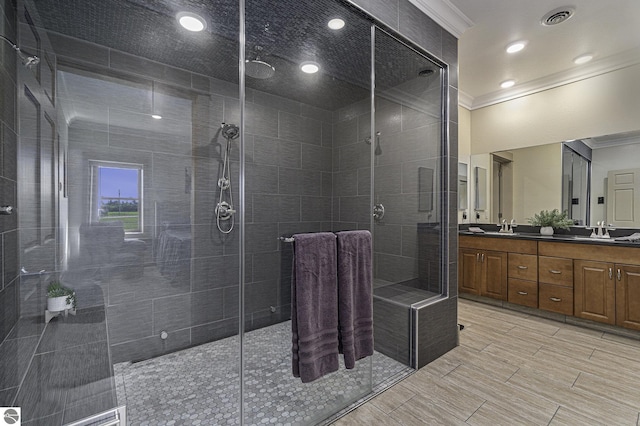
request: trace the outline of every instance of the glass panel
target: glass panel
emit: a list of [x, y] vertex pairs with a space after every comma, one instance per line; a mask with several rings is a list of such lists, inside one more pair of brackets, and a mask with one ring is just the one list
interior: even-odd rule
[[374, 203], [384, 206], [384, 216], [374, 221], [375, 251], [374, 276], [374, 323], [378, 325], [375, 329], [376, 350], [406, 365], [411, 365], [411, 325], [409, 319], [412, 305], [442, 294], [442, 236], [447, 224], [443, 206], [442, 93], [443, 70], [434, 62], [380, 29], [375, 30], [375, 113], [374, 130], [375, 134], [374, 159]]
[[[239, 123], [238, 51], [239, 11], [238, 1], [199, 2], [189, 9], [207, 20], [207, 30], [196, 34], [180, 27], [176, 19], [179, 3], [118, 0], [99, 2], [38, 2], [18, 1], [20, 20], [28, 9], [33, 25], [23, 21], [20, 26], [28, 52], [47, 52], [45, 70], [54, 69], [55, 75], [43, 73], [41, 84], [32, 70], [21, 68], [19, 86], [27, 88], [19, 98], [21, 117], [20, 177], [22, 253], [25, 270], [21, 277], [20, 321], [5, 343], [21, 348], [15, 361], [18, 380], [0, 384], [0, 389], [11, 389], [12, 403], [22, 407], [24, 423], [64, 424], [125, 404], [130, 424], [201, 420], [238, 424], [240, 419], [239, 330], [239, 238], [232, 220], [217, 221], [216, 204], [222, 195], [234, 209], [239, 184], [237, 139], [228, 147], [221, 123]], [[47, 311], [47, 285], [55, 280], [76, 293], [77, 309]], [[58, 249], [57, 266], [50, 260]]]
[[[269, 423], [314, 424], [371, 391], [371, 366], [369, 358], [359, 361], [354, 369], [346, 371], [341, 356], [339, 370], [306, 384], [292, 375], [291, 274], [293, 245], [277, 239], [300, 233], [367, 228], [370, 200], [368, 176], [369, 148], [363, 141], [370, 124], [370, 23], [357, 13], [332, 0], [310, 1], [291, 0], [272, 2], [249, 0], [246, 4], [245, 74], [247, 91], [245, 129], [246, 199], [245, 330], [245, 424]], [[358, 190], [357, 163], [365, 167], [367, 183]], [[339, 17], [347, 24], [336, 31], [328, 27], [328, 21]], [[302, 65], [318, 67], [315, 73], [305, 73]], [[338, 203], [342, 203], [343, 210], [337, 211]]]

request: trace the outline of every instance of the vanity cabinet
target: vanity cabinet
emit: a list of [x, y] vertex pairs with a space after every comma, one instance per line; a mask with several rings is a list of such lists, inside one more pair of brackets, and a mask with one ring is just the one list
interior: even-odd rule
[[527, 240], [507, 237], [486, 237], [461, 235], [459, 239], [459, 292], [500, 299], [508, 302], [640, 331], [640, 248], [609, 245]]
[[508, 253], [508, 302], [521, 305], [538, 308], [538, 259], [536, 255], [513, 253]]
[[538, 242], [539, 254], [567, 257], [573, 257], [574, 307], [574, 315], [577, 317], [636, 330], [640, 330], [640, 249], [633, 247], [623, 247], [583, 244]]
[[613, 263], [581, 260], [574, 261], [575, 287], [574, 301], [575, 311], [575, 316], [586, 319], [609, 324], [616, 324], [616, 283], [614, 275], [614, 270], [615, 266]]
[[640, 266], [632, 265], [615, 265], [616, 273], [616, 324], [631, 329], [640, 330]]
[[468, 249], [460, 248], [459, 271], [459, 291], [462, 292], [505, 300], [506, 296], [507, 278], [506, 273], [507, 257], [507, 253], [486, 250]]
[[573, 261], [572, 259], [558, 257], [544, 256], [539, 256], [538, 259], [539, 266], [538, 270], [539, 284], [539, 308], [545, 310], [567, 315], [573, 315], [574, 311], [574, 284]]
[[[506, 237], [493, 238], [468, 236], [460, 236], [459, 244], [460, 248], [459, 263], [459, 292], [468, 293], [503, 300], [508, 300], [508, 270], [509, 254], [530, 254], [535, 256], [537, 250], [535, 241], [529, 241], [510, 239]], [[533, 292], [533, 289], [523, 290], [521, 286], [519, 291]], [[530, 271], [523, 277], [531, 279]], [[529, 258], [527, 265], [531, 265]], [[517, 280], [518, 275], [514, 273]]]

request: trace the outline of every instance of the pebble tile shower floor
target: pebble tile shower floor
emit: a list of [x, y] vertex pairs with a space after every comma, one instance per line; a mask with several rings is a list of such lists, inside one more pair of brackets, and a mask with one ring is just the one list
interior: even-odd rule
[[[114, 365], [118, 404], [127, 406], [127, 416], [129, 425], [232, 425], [239, 424], [239, 345], [237, 335], [225, 339], [137, 363], [120, 363]], [[317, 423], [333, 411], [330, 407], [340, 407], [353, 402], [353, 395], [368, 382], [368, 360], [359, 361], [355, 369], [347, 371], [342, 365], [339, 371], [306, 385], [291, 375], [290, 354], [290, 321], [257, 330], [245, 334], [246, 372], [245, 376], [246, 424], [275, 424], [288, 425]], [[377, 351], [372, 358], [374, 391], [390, 378], [409, 374], [414, 371]], [[326, 413], [315, 419], [312, 413]]]

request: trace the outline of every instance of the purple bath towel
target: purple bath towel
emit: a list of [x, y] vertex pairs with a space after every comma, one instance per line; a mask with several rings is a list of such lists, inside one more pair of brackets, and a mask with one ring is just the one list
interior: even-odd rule
[[372, 279], [372, 250], [371, 235], [369, 231], [346, 231], [337, 233], [338, 257], [338, 293], [339, 307], [338, 307], [340, 350], [344, 355], [345, 368], [350, 369], [354, 368], [356, 361], [373, 354], [374, 347], [373, 334]]
[[294, 254], [292, 280], [292, 368], [294, 377], [300, 377], [303, 383], [311, 382], [327, 374], [338, 370], [339, 365], [338, 336], [338, 319], [336, 247], [336, 235], [331, 233], [294, 234]]

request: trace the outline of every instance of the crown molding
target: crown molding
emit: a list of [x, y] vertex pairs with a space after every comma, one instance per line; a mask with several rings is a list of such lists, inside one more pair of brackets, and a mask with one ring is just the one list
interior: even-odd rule
[[472, 109], [473, 101], [474, 103], [474, 98], [467, 93], [460, 90], [458, 92], [458, 105], [470, 110]]
[[416, 6], [442, 27], [459, 39], [462, 34], [469, 28], [474, 25], [473, 21], [448, 0], [410, 0], [408, 1]]
[[493, 92], [473, 98], [470, 97], [464, 101], [469, 105], [468, 109], [473, 110], [496, 104], [575, 82], [638, 64], [640, 63], [640, 48], [635, 48], [591, 62], [591, 63], [580, 66], [564, 71], [556, 73], [515, 86], [508, 90], [502, 90]]

